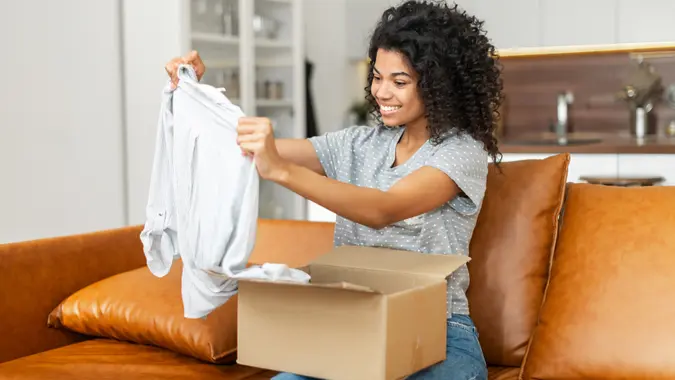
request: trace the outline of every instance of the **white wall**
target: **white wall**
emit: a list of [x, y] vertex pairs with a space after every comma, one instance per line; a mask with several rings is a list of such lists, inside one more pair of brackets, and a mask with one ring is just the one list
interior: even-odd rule
[[[0, 70], [4, 75], [0, 95], [0, 243], [96, 230], [143, 222], [150, 173], [161, 88], [166, 80], [162, 65], [171, 57], [185, 53], [187, 44], [177, 21], [183, 13], [184, 0], [34, 0], [0, 2]], [[500, 48], [532, 46], [634, 42], [675, 41], [675, 25], [670, 19], [675, 12], [675, 0], [597, 0], [590, 2], [578, 0], [458, 0], [461, 5], [485, 20], [490, 34]], [[350, 59], [365, 57], [368, 34], [383, 9], [398, 0], [304, 0], [306, 21], [306, 52], [315, 65], [312, 86], [321, 133], [343, 127], [346, 111], [353, 99], [363, 99], [363, 83]]]
[[128, 176], [127, 184], [129, 224], [142, 224], [145, 220], [145, 211], [152, 165], [162, 89], [168, 79], [163, 67], [173, 57], [185, 55], [189, 40], [180, 36], [189, 36], [181, 30], [185, 23], [178, 25], [174, 20], [179, 20], [186, 11], [183, 7], [185, 2], [181, 0], [123, 0], [124, 44], [124, 68], [125, 76], [124, 97], [127, 144], [126, 161]]
[[124, 225], [125, 215], [121, 89], [120, 34], [120, 20], [118, 0], [0, 1], [0, 71], [2, 78], [0, 91], [0, 243], [114, 227]]
[[336, 130], [341, 128], [346, 117], [345, 112], [349, 105], [348, 98], [350, 80], [352, 76], [349, 65], [346, 60], [347, 36], [344, 30], [347, 16], [346, 0], [332, 0], [328, 1], [304, 0], [305, 30], [306, 35], [305, 50], [308, 58], [314, 65], [313, 74], [311, 80], [311, 89], [314, 101], [315, 111], [320, 133]]

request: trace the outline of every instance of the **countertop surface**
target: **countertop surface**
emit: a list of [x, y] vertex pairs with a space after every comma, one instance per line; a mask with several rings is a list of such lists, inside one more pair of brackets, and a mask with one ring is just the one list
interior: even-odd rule
[[586, 132], [584, 133], [572, 133], [568, 135], [568, 145], [556, 145], [556, 136], [552, 133], [539, 133], [515, 136], [507, 136], [500, 139], [499, 148], [502, 153], [566, 153], [603, 154], [619, 153], [628, 154], [675, 154], [675, 137], [661, 136], [649, 136], [639, 139], [629, 134], [607, 134]]

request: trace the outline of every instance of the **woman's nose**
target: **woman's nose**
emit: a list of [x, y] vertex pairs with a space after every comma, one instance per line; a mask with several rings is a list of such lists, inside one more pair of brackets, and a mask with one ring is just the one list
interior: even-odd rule
[[387, 99], [391, 98], [392, 94], [391, 89], [390, 91], [389, 86], [385, 83], [383, 83], [377, 88], [376, 93], [376, 97], [380, 99]]

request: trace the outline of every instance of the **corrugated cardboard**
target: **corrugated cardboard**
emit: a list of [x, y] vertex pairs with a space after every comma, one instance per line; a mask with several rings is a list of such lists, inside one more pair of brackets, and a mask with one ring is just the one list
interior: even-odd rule
[[447, 276], [468, 261], [469, 257], [458, 255], [437, 255], [368, 247], [343, 246], [330, 251], [303, 269], [313, 277], [310, 284], [287, 283], [248, 279], [239, 281], [238, 312], [238, 364], [332, 380], [380, 380], [399, 379], [444, 360], [446, 356], [447, 302]]

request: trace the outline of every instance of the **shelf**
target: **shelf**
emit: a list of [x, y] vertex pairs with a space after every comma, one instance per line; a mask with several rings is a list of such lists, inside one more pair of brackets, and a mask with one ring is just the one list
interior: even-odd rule
[[256, 105], [259, 107], [293, 107], [293, 103], [292, 100], [288, 99], [256, 99]]
[[[208, 18], [215, 21], [211, 29], [201, 28], [190, 33], [191, 28], [199, 26], [191, 22], [193, 16], [190, 12], [199, 10], [190, 7], [190, 1], [181, 0], [183, 11], [179, 13], [183, 27], [174, 29], [188, 31], [187, 35], [179, 39], [190, 49], [199, 50], [207, 70], [203, 83], [217, 87], [224, 86], [226, 97], [247, 115], [257, 115], [270, 118], [275, 136], [286, 138], [301, 138], [306, 135], [305, 127], [306, 121], [304, 96], [296, 96], [306, 90], [304, 18], [303, 2], [317, 0], [233, 0], [237, 2], [235, 19], [239, 30], [235, 35], [225, 35], [217, 26], [218, 17]], [[278, 185], [268, 185], [260, 195], [260, 212], [272, 218], [305, 219], [305, 199]], [[270, 18], [283, 23], [272, 29], [258, 28], [256, 15]], [[238, 73], [239, 86], [229, 93], [226, 88], [233, 71]], [[268, 83], [282, 83], [279, 88], [273, 86], [277, 92], [266, 92], [263, 84]], [[217, 11], [213, 6], [222, 0], [215, 0], [207, 11], [212, 14]], [[267, 94], [280, 96], [282, 98], [266, 98]]]
[[277, 48], [288, 48], [292, 47], [292, 43], [291, 41], [262, 38], [256, 38], [255, 43], [256, 47]]
[[[289, 99], [256, 99], [255, 102], [258, 107], [293, 107], [293, 102]], [[228, 98], [232, 103], [236, 105], [240, 105], [241, 101], [239, 98]], [[226, 97], [228, 92], [225, 92]]]
[[[292, 61], [284, 59], [276, 60], [268, 59], [264, 60], [260, 59], [255, 62], [255, 67], [260, 68], [292, 68], [293, 64]], [[233, 60], [205, 60], [205, 64], [207, 68], [220, 69], [224, 69], [239, 68], [239, 61]]]
[[[215, 43], [225, 45], [235, 45], [239, 44], [240, 40], [238, 36], [232, 36], [214, 33], [193, 32], [191, 37], [193, 41], [198, 42]], [[255, 47], [272, 48], [288, 48], [292, 47], [292, 42], [287, 40], [280, 40], [264, 38], [255, 38]]]
[[238, 45], [240, 40], [238, 36], [232, 36], [214, 33], [193, 32], [191, 36], [192, 40], [196, 42], [204, 42], [221, 44], [228, 45]]

